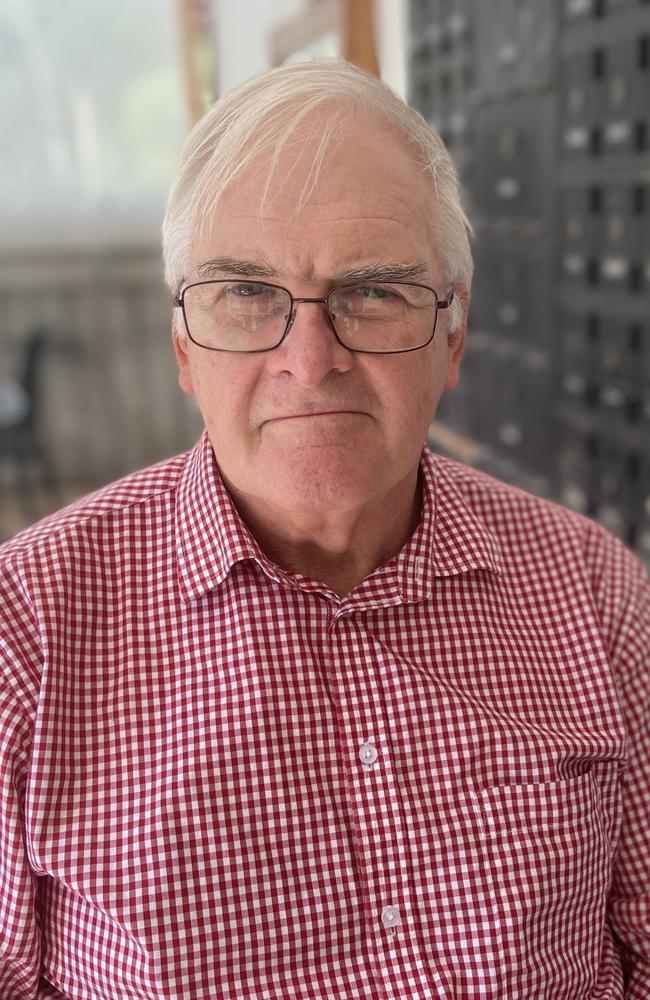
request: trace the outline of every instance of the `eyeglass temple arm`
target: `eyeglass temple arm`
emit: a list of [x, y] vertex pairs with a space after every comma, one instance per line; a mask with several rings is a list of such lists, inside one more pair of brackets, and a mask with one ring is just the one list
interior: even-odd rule
[[454, 299], [454, 291], [452, 287], [446, 299], [442, 300], [438, 300], [437, 305], [437, 309], [446, 309], [450, 306]]

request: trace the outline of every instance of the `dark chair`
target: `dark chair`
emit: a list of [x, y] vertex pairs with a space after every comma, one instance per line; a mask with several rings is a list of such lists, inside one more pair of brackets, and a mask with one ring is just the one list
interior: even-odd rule
[[26, 337], [22, 346], [22, 356], [13, 386], [4, 386], [18, 391], [11, 392], [11, 398], [16, 400], [15, 412], [3, 412], [0, 424], [0, 468], [12, 467], [14, 481], [27, 515], [34, 521], [45, 512], [36, 501], [35, 487], [39, 486], [56, 493], [57, 482], [54, 470], [41, 436], [40, 422], [41, 380], [44, 359], [52, 336], [46, 328], [40, 326], [34, 328]]

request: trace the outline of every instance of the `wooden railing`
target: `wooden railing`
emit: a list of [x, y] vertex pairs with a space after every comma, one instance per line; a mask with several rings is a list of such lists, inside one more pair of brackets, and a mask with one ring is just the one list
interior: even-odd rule
[[[193, 445], [202, 426], [194, 401], [180, 391], [170, 335], [171, 297], [163, 282], [159, 247], [26, 252], [0, 255], [0, 378], [19, 377], [26, 339], [37, 325], [47, 330], [47, 345], [38, 374], [37, 400], [39, 433], [59, 482], [96, 486]], [[4, 489], [11, 489], [12, 469], [0, 469]]]

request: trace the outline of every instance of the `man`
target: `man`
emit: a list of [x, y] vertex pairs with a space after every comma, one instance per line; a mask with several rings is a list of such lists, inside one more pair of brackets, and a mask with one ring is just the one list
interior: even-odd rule
[[457, 382], [465, 340], [471, 261], [454, 171], [437, 136], [379, 82], [344, 64], [314, 63], [272, 70], [216, 104], [189, 139], [164, 226], [167, 277], [174, 294], [173, 338], [182, 389], [196, 395], [207, 430], [193, 451], [115, 483], [18, 536], [3, 549], [2, 744], [0, 997], [121, 998], [598, 998], [650, 997], [650, 738], [649, 717], [650, 587], [642, 567], [613, 537], [587, 520], [423, 449], [427, 426], [443, 391]]

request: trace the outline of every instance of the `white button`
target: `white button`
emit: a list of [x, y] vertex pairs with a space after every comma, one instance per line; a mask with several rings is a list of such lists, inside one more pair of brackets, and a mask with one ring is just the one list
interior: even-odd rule
[[385, 927], [390, 928], [394, 927], [401, 922], [400, 916], [398, 908], [392, 906], [388, 906], [383, 909], [381, 916], [382, 922]]
[[378, 752], [375, 746], [369, 743], [365, 743], [360, 749], [359, 756], [363, 763], [369, 765], [373, 764], [378, 759]]

